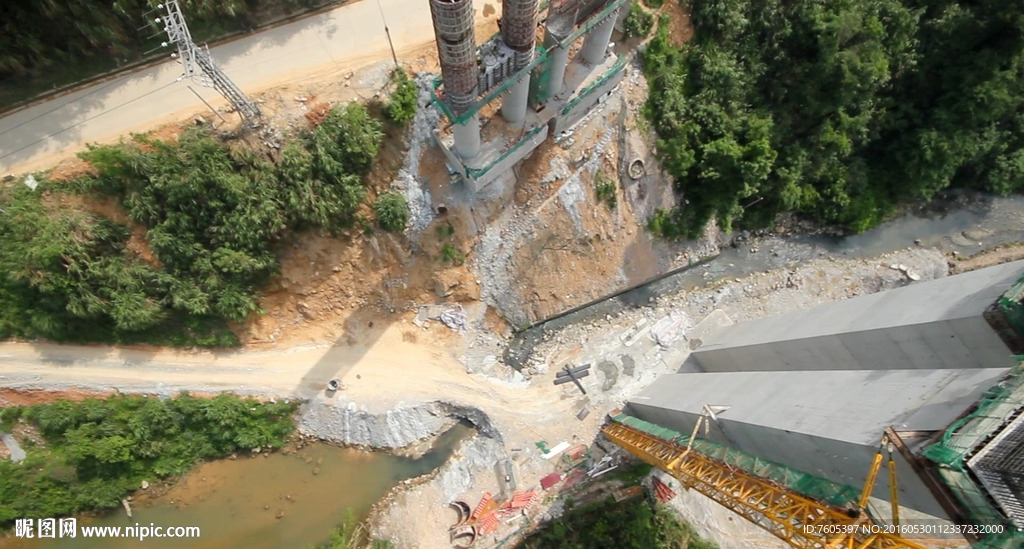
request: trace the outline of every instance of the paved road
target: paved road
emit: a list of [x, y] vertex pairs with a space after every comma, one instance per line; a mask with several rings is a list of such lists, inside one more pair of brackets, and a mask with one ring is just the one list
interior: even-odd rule
[[24, 461], [26, 455], [25, 451], [20, 446], [15, 438], [8, 433], [0, 432], [0, 443], [7, 447], [10, 454], [11, 461], [16, 462]]
[[[406, 53], [432, 41], [433, 35], [427, 0], [365, 0], [345, 5], [331, 11], [236, 40], [212, 49], [213, 58], [241, 89], [250, 94], [288, 80], [301, 80], [303, 75], [328, 70], [346, 71], [390, 56], [383, 23], [386, 19], [396, 50]], [[205, 109], [187, 87], [191, 82], [176, 80], [182, 72], [179, 63], [168, 61], [157, 66], [131, 73], [19, 111], [0, 119], [0, 175], [42, 169], [59, 159], [81, 150], [83, 143], [116, 141], [117, 137]], [[191, 84], [199, 93], [215, 104], [220, 104], [219, 96], [212, 90]], [[481, 23], [485, 0], [477, 0], [477, 21]], [[491, 0], [492, 7], [496, 7], [499, 0]]]

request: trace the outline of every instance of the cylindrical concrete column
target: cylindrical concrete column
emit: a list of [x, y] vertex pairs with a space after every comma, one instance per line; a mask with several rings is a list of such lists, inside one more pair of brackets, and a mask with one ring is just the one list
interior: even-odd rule
[[467, 161], [477, 156], [481, 149], [481, 144], [479, 115], [475, 114], [462, 124], [453, 124], [454, 144], [455, 151], [463, 160]]
[[528, 72], [520, 81], [512, 85], [505, 94], [502, 101], [501, 112], [504, 119], [511, 124], [518, 124], [524, 122], [527, 110], [530, 81], [530, 75]]
[[614, 30], [614, 26], [617, 16], [617, 11], [610, 14], [590, 31], [585, 38], [581, 51], [584, 62], [589, 65], [598, 65], [604, 60], [611, 36]]
[[565, 72], [569, 57], [569, 49], [558, 46], [558, 39], [550, 30], [545, 36], [545, 46], [549, 51], [548, 70], [549, 74], [548, 87], [548, 92], [549, 96], [555, 96], [560, 92], [564, 83]]
[[[502, 0], [501, 31], [504, 43], [514, 51], [532, 53], [535, 41], [539, 0]], [[524, 65], [517, 64], [516, 69], [520, 68]], [[527, 57], [526, 64], [531, 60]]]
[[472, 0], [429, 0], [444, 87], [444, 98], [449, 107], [457, 116], [470, 108], [478, 95], [478, 74]]

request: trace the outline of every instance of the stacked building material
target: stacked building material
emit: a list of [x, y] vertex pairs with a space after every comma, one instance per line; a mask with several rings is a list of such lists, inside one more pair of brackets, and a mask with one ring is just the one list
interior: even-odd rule
[[676, 493], [657, 477], [652, 477], [652, 484], [654, 493], [658, 500], [662, 502], [667, 502], [675, 497]]

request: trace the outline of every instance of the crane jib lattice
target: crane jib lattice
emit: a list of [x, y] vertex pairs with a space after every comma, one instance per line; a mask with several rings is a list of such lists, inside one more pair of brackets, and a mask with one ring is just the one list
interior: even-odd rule
[[636, 457], [672, 475], [686, 487], [701, 493], [757, 525], [796, 548], [807, 549], [928, 549], [923, 546], [894, 535], [872, 532], [859, 515], [801, 495], [774, 483], [675, 443], [655, 436], [637, 428], [613, 420], [602, 429], [607, 438]]

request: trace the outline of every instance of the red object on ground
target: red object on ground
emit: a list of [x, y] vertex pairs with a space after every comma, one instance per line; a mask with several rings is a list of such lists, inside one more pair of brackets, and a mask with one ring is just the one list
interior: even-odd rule
[[479, 519], [488, 503], [492, 500], [493, 495], [489, 492], [485, 492], [481, 500], [474, 510], [471, 515], [471, 519]]
[[676, 496], [676, 493], [656, 477], [652, 477], [652, 484], [657, 498], [662, 502], [666, 502], [672, 499]]
[[572, 446], [566, 450], [565, 454], [570, 461], [575, 462], [582, 460], [585, 456], [587, 448], [585, 445], [576, 443]]
[[535, 492], [531, 491], [524, 492], [515, 492], [511, 500], [506, 504], [505, 508], [516, 509], [523, 508], [529, 506], [532, 502], [535, 496]]
[[554, 472], [542, 478], [540, 482], [541, 486], [543, 490], [548, 490], [559, 482], [560, 482], [562, 478], [560, 472]]
[[578, 469], [568, 474], [564, 480], [563, 489], [568, 489], [576, 485], [586, 477], [586, 473]]
[[499, 518], [493, 513], [492, 513], [482, 517], [481, 517], [477, 523], [477, 531], [482, 534], [486, 534], [492, 532], [499, 526], [500, 522]]

